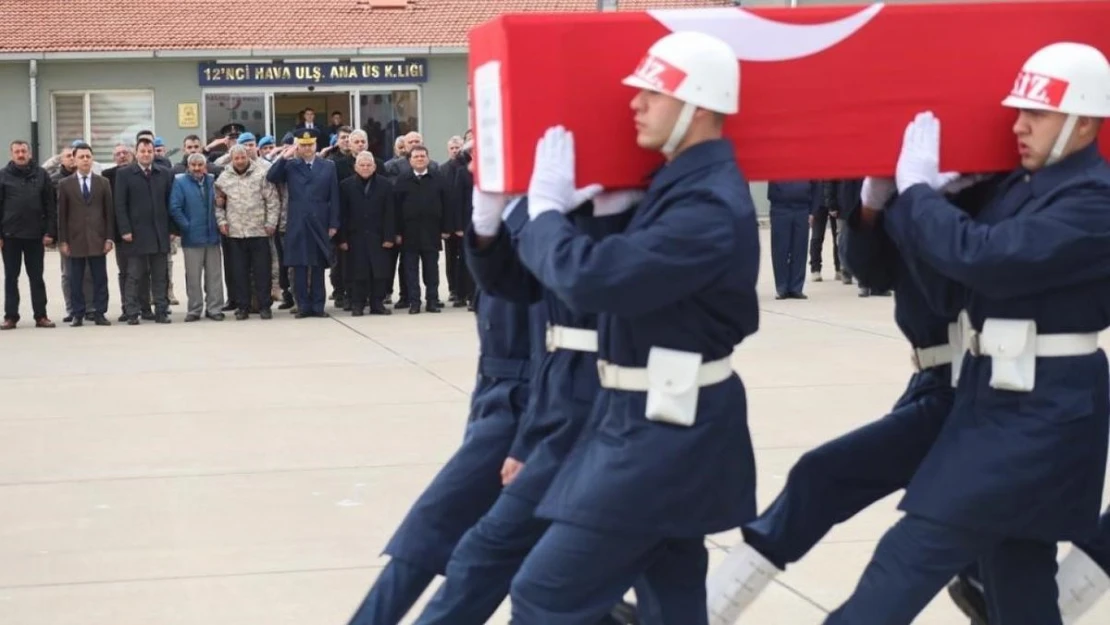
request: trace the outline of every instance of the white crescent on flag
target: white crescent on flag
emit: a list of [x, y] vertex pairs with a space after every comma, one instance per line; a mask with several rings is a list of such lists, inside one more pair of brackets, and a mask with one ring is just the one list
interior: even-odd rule
[[741, 8], [668, 9], [648, 10], [648, 14], [672, 32], [693, 31], [714, 36], [729, 44], [740, 61], [786, 61], [806, 57], [826, 50], [844, 41], [860, 30], [884, 8], [884, 3], [875, 3], [845, 18], [821, 24], [788, 24], [761, 17]]

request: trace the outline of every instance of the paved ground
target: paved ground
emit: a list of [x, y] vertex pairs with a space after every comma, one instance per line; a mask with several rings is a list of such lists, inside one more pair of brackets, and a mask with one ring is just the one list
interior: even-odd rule
[[[272, 321], [183, 324], [180, 306], [171, 326], [35, 329], [28, 326], [0, 335], [0, 618], [3, 625], [343, 625], [384, 561], [377, 555], [407, 508], [459, 442], [474, 373], [476, 344], [473, 317], [461, 309], [433, 315], [295, 320], [281, 313]], [[908, 353], [892, 322], [890, 299], [857, 299], [854, 288], [828, 282], [807, 285], [810, 301], [775, 302], [768, 261], [764, 261], [762, 330], [739, 350], [735, 362], [749, 389], [751, 427], [757, 450], [760, 506], [766, 505], [782, 486], [789, 467], [804, 450], [882, 414], [898, 395], [910, 371]], [[815, 625], [851, 591], [880, 534], [898, 517], [891, 497], [834, 531], [807, 558], [777, 580], [741, 622], [765, 625]], [[924, 624], [964, 623], [942, 596], [917, 621]], [[56, 255], [47, 256], [52, 316], [62, 318]], [[710, 538], [715, 562], [739, 534], [731, 533]], [[1110, 622], [1110, 599], [1084, 622]], [[184, 279], [178, 262], [178, 294], [184, 296]], [[507, 623], [503, 611], [492, 623]]]

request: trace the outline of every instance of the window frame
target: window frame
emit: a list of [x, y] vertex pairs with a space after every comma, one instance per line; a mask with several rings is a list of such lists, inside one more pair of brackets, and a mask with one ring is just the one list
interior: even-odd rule
[[[153, 89], [89, 89], [87, 90], [58, 90], [50, 92], [51, 135], [50, 152], [50, 157], [55, 156], [59, 140], [57, 128], [56, 96], [70, 97], [77, 96], [82, 96], [83, 120], [82, 137], [88, 140], [91, 132], [91, 120], [92, 116], [90, 103], [92, 95], [143, 95], [149, 98], [152, 123], [157, 119], [155, 92]], [[150, 129], [156, 132], [155, 127]]]

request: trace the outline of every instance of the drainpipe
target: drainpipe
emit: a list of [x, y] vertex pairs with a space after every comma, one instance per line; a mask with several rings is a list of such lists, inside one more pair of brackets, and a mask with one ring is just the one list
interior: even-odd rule
[[39, 148], [38, 96], [37, 73], [38, 73], [37, 60], [32, 59], [29, 63], [30, 118], [31, 118], [29, 143], [32, 147], [32, 154], [39, 163], [46, 159], [38, 158]]

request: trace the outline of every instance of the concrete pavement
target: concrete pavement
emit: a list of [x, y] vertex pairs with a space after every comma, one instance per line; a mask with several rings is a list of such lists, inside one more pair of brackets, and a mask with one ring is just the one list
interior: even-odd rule
[[[24, 278], [24, 324], [0, 337], [0, 623], [6, 625], [343, 625], [385, 561], [377, 555], [410, 504], [460, 441], [475, 369], [476, 341], [473, 316], [462, 309], [419, 315], [295, 320], [278, 310], [272, 320], [183, 323], [184, 300], [169, 325], [64, 328], [57, 257], [48, 253], [46, 263], [54, 330], [33, 329]], [[749, 390], [751, 428], [757, 451], [760, 506], [768, 505], [801, 452], [885, 413], [912, 371], [906, 347], [892, 321], [890, 298], [857, 299], [855, 288], [833, 282], [828, 248], [824, 283], [807, 284], [808, 301], [774, 301], [764, 230], [761, 331], [739, 349], [734, 360]], [[765, 625], [814, 625], [849, 594], [882, 532], [898, 518], [895, 495], [833, 531], [806, 559], [779, 577], [741, 622]], [[942, 594], [916, 622], [929, 625], [964, 622]], [[731, 532], [708, 539], [715, 562], [740, 534]], [[1110, 599], [1083, 622], [1110, 622]], [[177, 295], [184, 296], [183, 262], [177, 262]], [[111, 319], [119, 315], [114, 278]], [[492, 623], [507, 624], [506, 605]]]

